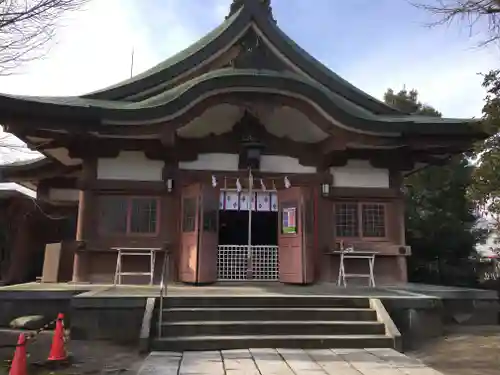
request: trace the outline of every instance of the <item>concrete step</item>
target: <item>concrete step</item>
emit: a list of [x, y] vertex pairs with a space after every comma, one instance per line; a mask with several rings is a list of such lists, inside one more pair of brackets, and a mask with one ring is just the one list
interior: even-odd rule
[[327, 320], [346, 321], [350, 320], [355, 321], [375, 321], [377, 317], [374, 310], [367, 308], [310, 308], [296, 307], [284, 308], [276, 307], [254, 308], [229, 308], [207, 307], [205, 308], [168, 308], [163, 310], [163, 320], [167, 321], [190, 320], [194, 321], [203, 320], [203, 321], [214, 320], [222, 321], [234, 319], [250, 321], [257, 320], [298, 320], [302, 321], [309, 320]]
[[183, 336], [188, 336], [233, 335], [237, 336], [244, 335], [348, 335], [371, 334], [385, 334], [385, 326], [379, 322], [333, 321], [178, 321], [164, 323], [162, 327], [162, 337]]
[[333, 348], [393, 348], [394, 344], [392, 339], [384, 335], [278, 335], [244, 335], [240, 336], [208, 336], [170, 337], [152, 340], [152, 350], [175, 351], [192, 351], [211, 350], [234, 349], [257, 348], [297, 348], [310, 349]]
[[369, 308], [369, 299], [364, 297], [352, 297], [312, 296], [291, 295], [289, 296], [275, 296], [272, 295], [268, 296], [191, 296], [173, 297], [167, 296], [164, 301], [165, 308], [200, 308], [205, 307], [232, 308], [254, 308], [277, 307], [285, 308], [292, 307], [312, 308], [317, 307], [346, 308]]

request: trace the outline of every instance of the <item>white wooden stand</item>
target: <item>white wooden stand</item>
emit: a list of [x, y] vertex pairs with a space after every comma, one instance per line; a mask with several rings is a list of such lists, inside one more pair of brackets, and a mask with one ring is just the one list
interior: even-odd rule
[[[374, 269], [375, 257], [378, 252], [346, 250], [348, 251], [335, 251], [332, 253], [340, 255], [339, 273], [338, 274], [337, 285], [347, 287], [347, 278], [368, 278], [368, 285], [371, 287], [375, 287]], [[350, 259], [363, 259], [368, 262], [369, 274], [362, 274], [346, 273], [345, 268], [345, 261]]]
[[[122, 276], [149, 276], [150, 280], [148, 285], [153, 285], [154, 278], [154, 274], [156, 259], [156, 253], [162, 249], [158, 248], [141, 248], [119, 247], [111, 248], [117, 251], [117, 259], [114, 280], [115, 285], [122, 285]], [[149, 272], [122, 272], [122, 258], [127, 256], [140, 256], [149, 257], [150, 261], [150, 267]]]

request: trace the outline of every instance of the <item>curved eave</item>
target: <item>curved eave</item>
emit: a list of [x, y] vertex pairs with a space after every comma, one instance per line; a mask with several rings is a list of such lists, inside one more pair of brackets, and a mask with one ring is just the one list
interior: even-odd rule
[[90, 99], [113, 100], [120, 100], [154, 88], [171, 80], [194, 68], [214, 55], [223, 48], [227, 46], [253, 21], [266, 37], [287, 59], [312, 78], [334, 92], [376, 114], [399, 114], [403, 113], [357, 88], [333, 72], [299, 46], [285, 33], [281, 30], [273, 20], [257, 6], [243, 6], [242, 8], [218, 27], [194, 44], [164, 62], [141, 74], [113, 86], [82, 96]]
[[67, 167], [56, 160], [48, 157], [44, 157], [35, 160], [23, 162], [12, 163], [0, 166], [0, 170], [1, 182], [12, 182], [35, 181], [44, 178], [74, 171], [80, 167], [76, 166]]
[[121, 82], [112, 86], [82, 96], [83, 98], [103, 100], [120, 100], [137, 94], [169, 81], [196, 67], [202, 62], [208, 59], [218, 52], [223, 47], [231, 43], [235, 37], [247, 26], [250, 21], [250, 14], [242, 8], [237, 12], [226, 20], [218, 27], [196, 42], [187, 48], [152, 68], [127, 80]]
[[5, 171], [28, 171], [45, 167], [55, 162], [48, 158], [42, 156], [35, 159], [18, 161], [16, 162], [0, 165], [0, 170]]
[[[316, 82], [291, 73], [283, 73], [268, 71], [221, 69], [203, 75], [161, 94], [138, 103], [92, 100], [73, 97], [70, 105], [67, 101], [56, 101], [50, 102], [49, 98], [0, 96], [0, 121], [3, 117], [56, 118], [61, 115], [70, 116], [75, 120], [64, 123], [59, 121], [49, 122], [43, 128], [85, 131], [93, 131], [101, 133], [119, 134], [125, 131], [131, 135], [137, 128], [143, 133], [148, 127], [153, 134], [167, 122], [174, 120], [194, 106], [200, 105], [208, 98], [224, 94], [230, 94], [235, 97], [258, 92], [263, 101], [265, 95], [291, 97], [306, 102], [332, 121], [332, 125], [337, 124], [355, 132], [387, 136], [396, 136], [417, 134], [430, 135], [464, 135], [481, 137], [482, 133], [474, 126], [475, 120], [438, 119], [415, 116], [398, 116], [376, 115], [332, 92]], [[89, 119], [100, 119], [100, 121], [85, 123], [78, 122], [82, 117]]]
[[16, 197], [34, 199], [36, 198], [36, 191], [24, 185], [12, 182], [2, 182], [0, 185], [0, 199], [6, 199]]
[[297, 44], [273, 22], [259, 12], [254, 15], [256, 24], [270, 41], [274, 45], [291, 61], [303, 71], [316, 81], [321, 83], [332, 91], [344, 97], [344, 98], [377, 114], [403, 114], [403, 112], [390, 106], [359, 89], [332, 71], [302, 48]]

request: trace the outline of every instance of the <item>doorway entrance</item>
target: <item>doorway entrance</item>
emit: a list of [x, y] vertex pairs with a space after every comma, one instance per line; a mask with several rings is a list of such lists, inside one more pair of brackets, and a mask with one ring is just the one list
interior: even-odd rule
[[219, 241], [217, 263], [218, 281], [243, 281], [248, 280], [275, 281], [279, 279], [278, 241], [278, 208], [276, 192], [254, 192], [250, 197], [248, 192], [241, 192], [226, 190], [220, 193], [219, 222]]

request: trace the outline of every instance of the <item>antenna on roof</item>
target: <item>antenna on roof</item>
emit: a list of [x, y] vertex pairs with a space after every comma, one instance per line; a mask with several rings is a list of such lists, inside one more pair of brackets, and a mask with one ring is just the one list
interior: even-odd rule
[[130, 78], [134, 77], [133, 76], [133, 72], [134, 58], [134, 49], [133, 47], [131, 53], [131, 57], [130, 74]]

